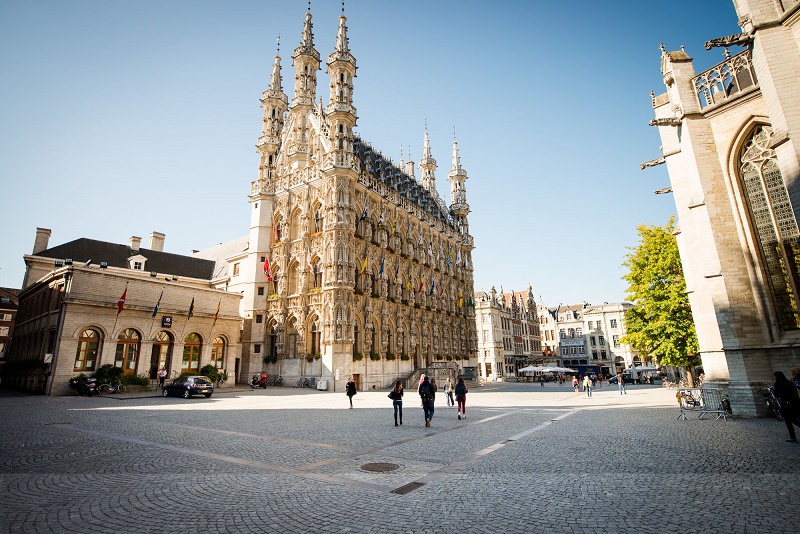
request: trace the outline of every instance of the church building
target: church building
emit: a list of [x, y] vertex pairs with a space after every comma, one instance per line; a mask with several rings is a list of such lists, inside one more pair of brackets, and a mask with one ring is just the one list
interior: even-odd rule
[[759, 390], [774, 381], [773, 372], [800, 365], [800, 238], [797, 221], [800, 214], [800, 0], [734, 0], [742, 33], [708, 40], [705, 48], [723, 47], [723, 61], [702, 73], [695, 73], [688, 50], [668, 51], [662, 44], [661, 67], [666, 93], [651, 96], [655, 117], [650, 124], [659, 128], [662, 156], [641, 166], [667, 164], [671, 185], [676, 205], [679, 222], [676, 232], [698, 338], [706, 385], [723, 389], [729, 396], [735, 414], [756, 415], [764, 411]]

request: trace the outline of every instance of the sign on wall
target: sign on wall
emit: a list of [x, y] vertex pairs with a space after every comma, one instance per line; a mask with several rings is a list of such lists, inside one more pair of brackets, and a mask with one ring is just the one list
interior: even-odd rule
[[171, 328], [172, 326], [172, 317], [170, 316], [162, 316], [162, 320], [161, 324], [162, 328]]

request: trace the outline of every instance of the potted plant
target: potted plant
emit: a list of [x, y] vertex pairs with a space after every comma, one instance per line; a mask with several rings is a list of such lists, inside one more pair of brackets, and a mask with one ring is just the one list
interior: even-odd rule
[[391, 361], [395, 360], [395, 356], [393, 353], [387, 352], [385, 356], [385, 358], [387, 361]]
[[354, 352], [353, 355], [353, 361], [361, 361], [363, 358], [363, 356], [361, 352]]
[[379, 353], [375, 353], [373, 352], [371, 353], [370, 354], [370, 359], [373, 361], [377, 361], [381, 359], [381, 357]]
[[411, 357], [407, 354], [403, 354], [405, 353], [401, 354], [400, 359], [403, 361], [408, 361], [410, 358]]

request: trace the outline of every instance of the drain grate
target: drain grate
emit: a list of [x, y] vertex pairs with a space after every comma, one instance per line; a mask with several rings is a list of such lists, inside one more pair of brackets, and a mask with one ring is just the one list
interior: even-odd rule
[[387, 472], [395, 470], [399, 468], [399, 465], [390, 463], [368, 463], [361, 466], [361, 469], [372, 472]]
[[407, 494], [425, 485], [424, 483], [412, 482], [405, 485], [390, 491], [391, 493], [400, 494], [402, 495]]

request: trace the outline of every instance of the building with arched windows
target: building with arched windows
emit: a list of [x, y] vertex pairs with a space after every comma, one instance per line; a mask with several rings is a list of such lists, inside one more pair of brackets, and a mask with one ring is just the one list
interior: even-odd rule
[[452, 147], [450, 206], [446, 205], [435, 188], [436, 161], [426, 132], [417, 180], [413, 161], [393, 163], [354, 132], [357, 118], [354, 97], [355, 57], [350, 53], [345, 16], [340, 16], [337, 37], [326, 64], [330, 81], [329, 102], [325, 107], [315, 93], [321, 54], [314, 48], [311, 13], [306, 14], [300, 45], [293, 51], [294, 95], [290, 102], [282, 87], [280, 56], [275, 57], [270, 83], [261, 100], [263, 110], [262, 131], [256, 145], [260, 158], [258, 177], [250, 185], [251, 226], [249, 236], [196, 254], [226, 267], [214, 278], [217, 285], [244, 294], [241, 311], [243, 319], [242, 356], [246, 373], [267, 372], [292, 380], [300, 376], [321, 377], [343, 384], [352, 375], [361, 388], [386, 387], [395, 379], [413, 377], [415, 371], [437, 367], [452, 375], [469, 365], [476, 351], [471, 254], [474, 240], [469, 233], [465, 183], [468, 175], [461, 164], [456, 142]]
[[239, 314], [240, 295], [212, 287], [215, 264], [207, 260], [163, 252], [164, 234], [151, 233], [150, 248], [141, 248], [141, 238], [132, 237], [129, 244], [109, 243], [83, 238], [49, 248], [50, 230], [39, 228], [31, 255], [25, 255], [26, 269], [11, 350], [3, 370], [3, 385], [24, 391], [57, 395], [70, 393], [69, 379], [80, 374], [90, 375], [104, 365], [112, 365], [126, 374], [145, 376], [155, 381], [157, 370], [165, 368], [172, 377], [185, 373], [196, 373], [209, 364], [234, 376], [240, 368], [239, 344], [241, 321]]
[[[727, 390], [735, 413], [755, 416], [763, 407], [758, 390], [774, 381], [773, 372], [800, 364], [800, 246], [797, 220], [800, 213], [800, 36], [800, 1], [738, 0], [734, 3], [742, 33], [708, 41], [705, 48], [724, 47], [724, 61], [697, 75], [686, 50], [668, 51], [662, 46], [661, 68], [667, 92], [651, 96], [655, 117], [650, 124], [659, 128], [664, 155], [648, 164], [666, 163], [679, 219], [676, 233], [700, 348], [706, 382]], [[733, 53], [727, 47], [742, 47]]]

